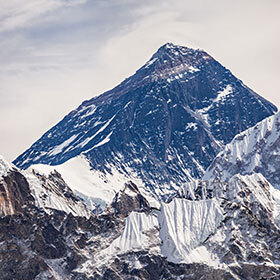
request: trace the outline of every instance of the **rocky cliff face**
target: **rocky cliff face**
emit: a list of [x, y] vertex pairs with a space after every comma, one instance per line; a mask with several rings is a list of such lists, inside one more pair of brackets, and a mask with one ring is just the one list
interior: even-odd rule
[[5, 176], [0, 182], [0, 216], [4, 216], [17, 214], [22, 213], [26, 201], [34, 201], [34, 199], [31, 195], [28, 183], [25, 177], [21, 173], [16, 170], [14, 170], [9, 173], [9, 176]]
[[114, 171], [121, 174], [135, 174], [154, 195], [162, 197], [167, 196], [181, 185], [192, 177], [201, 177], [216, 155], [235, 135], [255, 124], [276, 111], [276, 107], [249, 89], [229, 71], [204, 51], [192, 49], [171, 44], [166, 44], [159, 49], [146, 64], [133, 75], [111, 90], [99, 96], [84, 102], [75, 110], [71, 112], [60, 122], [46, 133], [24, 153], [13, 162], [22, 169], [38, 163], [53, 165], [58, 165], [83, 153], [89, 161], [92, 169], [99, 172], [106, 176]]

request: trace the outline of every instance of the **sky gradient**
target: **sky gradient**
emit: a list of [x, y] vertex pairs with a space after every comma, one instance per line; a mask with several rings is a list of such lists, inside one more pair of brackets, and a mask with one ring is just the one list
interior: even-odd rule
[[9, 0], [0, 0], [0, 100], [0, 154], [9, 160], [13, 160], [70, 111], [76, 108], [80, 103], [113, 87], [132, 74], [147, 61], [160, 46], [167, 42], [203, 49], [229, 69], [248, 86], [280, 108], [280, 99], [278, 94], [280, 49], [280, 39], [278, 35], [280, 4], [280, 0], [199, 0], [195, 1], [183, 0], [174, 1], [168, 0], [139, 1], [135, 0]]

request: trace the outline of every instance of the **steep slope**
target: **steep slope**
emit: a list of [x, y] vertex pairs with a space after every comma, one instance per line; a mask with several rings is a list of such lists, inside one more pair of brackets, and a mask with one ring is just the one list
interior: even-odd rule
[[245, 175], [245, 174], [260, 173], [276, 188], [280, 188], [280, 113], [278, 113], [266, 119], [238, 135], [233, 140], [233, 141], [226, 145], [223, 151], [219, 153], [207, 171], [203, 178], [206, 180], [215, 177], [225, 181], [229, 180], [234, 175], [239, 173]]
[[167, 196], [182, 183], [187, 181], [191, 177], [197, 178], [201, 176], [217, 154], [225, 144], [232, 140], [235, 135], [255, 124], [276, 111], [276, 107], [258, 95], [248, 88], [230, 72], [204, 51], [192, 49], [171, 44], [166, 44], [159, 49], [146, 64], [133, 75], [111, 90], [101, 95], [83, 103], [47, 132], [24, 153], [13, 162], [22, 169], [34, 164], [59, 165], [74, 157], [83, 154], [89, 161], [91, 168], [99, 172], [101, 177], [109, 173], [129, 174], [134, 173], [155, 196]]
[[52, 173], [59, 172], [69, 187], [74, 191], [77, 196], [82, 198], [91, 209], [98, 207], [100, 210], [104, 210], [112, 201], [116, 194], [129, 180], [133, 180], [136, 184], [140, 186], [141, 191], [148, 199], [150, 204], [156, 207], [158, 206], [158, 202], [152, 197], [150, 193], [144, 189], [142, 180], [132, 173], [126, 174], [119, 173], [117, 167], [112, 167], [109, 174], [109, 172], [102, 173], [96, 170], [90, 168], [90, 164], [88, 160], [85, 156], [78, 156], [71, 159], [60, 165], [54, 166], [39, 164], [33, 165], [26, 170], [40, 174], [41, 174], [47, 177]]

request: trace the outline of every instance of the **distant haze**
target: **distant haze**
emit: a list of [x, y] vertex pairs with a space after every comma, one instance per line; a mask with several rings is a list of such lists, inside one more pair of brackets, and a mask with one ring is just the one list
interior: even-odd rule
[[0, 0], [0, 58], [1, 62], [0, 75], [0, 154], [9, 160], [13, 160], [67, 113], [75, 108], [83, 101], [101, 93], [115, 86], [142, 66], [160, 46], [167, 42], [203, 49], [229, 69], [249, 87], [279, 107], [280, 101], [278, 90], [279, 85], [280, 39], [278, 35], [280, 23], [280, 0], [199, 0], [195, 1], [183, 0], [174, 1], [168, 0], [141, 1], [133, 0], [113, 0], [109, 1], [93, 0]]

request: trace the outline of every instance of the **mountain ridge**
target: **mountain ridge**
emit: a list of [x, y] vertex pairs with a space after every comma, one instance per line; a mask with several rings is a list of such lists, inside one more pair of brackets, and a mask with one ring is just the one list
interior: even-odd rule
[[225, 147], [216, 157], [206, 171], [203, 177], [206, 180], [210, 178], [218, 178], [221, 180], [226, 181], [234, 175], [239, 173], [243, 175], [255, 173], [260, 173], [276, 188], [280, 189], [279, 164], [279, 153], [280, 131], [280, 112], [267, 118], [245, 131], [239, 134], [228, 144]]

